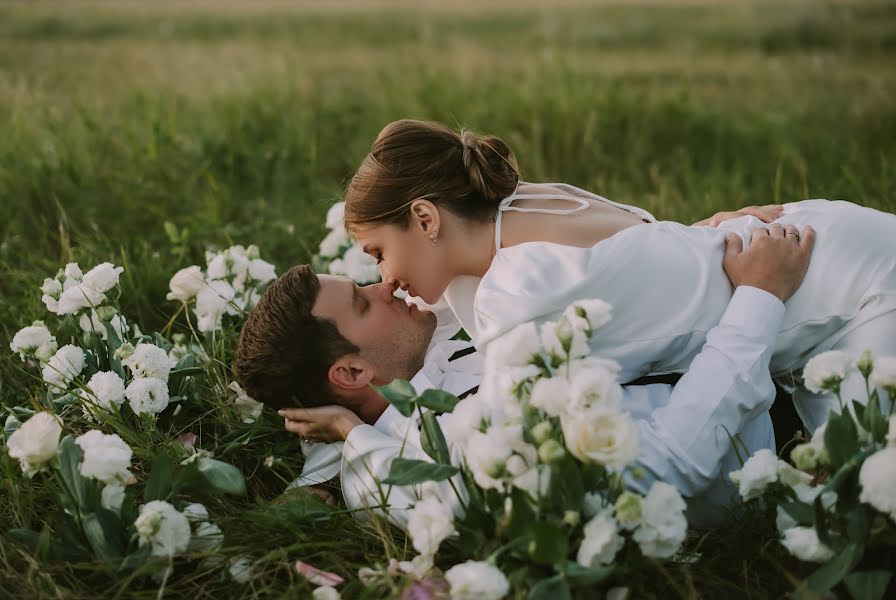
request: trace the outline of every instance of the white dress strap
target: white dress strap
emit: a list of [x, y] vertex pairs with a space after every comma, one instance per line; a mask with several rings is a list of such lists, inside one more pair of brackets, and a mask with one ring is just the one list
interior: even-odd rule
[[[500, 251], [501, 245], [501, 222], [503, 212], [510, 211], [529, 213], [558, 214], [572, 214], [586, 209], [590, 206], [590, 202], [586, 199], [573, 197], [564, 197], [557, 194], [521, 193], [514, 191], [511, 195], [505, 198], [500, 202], [496, 216], [495, 229], [495, 241], [496, 249]], [[576, 207], [571, 209], [556, 209], [524, 208], [511, 206], [512, 202], [518, 199], [559, 199], [572, 201], [580, 204]], [[560, 185], [548, 183], [539, 185]], [[521, 181], [520, 184], [525, 183]]]

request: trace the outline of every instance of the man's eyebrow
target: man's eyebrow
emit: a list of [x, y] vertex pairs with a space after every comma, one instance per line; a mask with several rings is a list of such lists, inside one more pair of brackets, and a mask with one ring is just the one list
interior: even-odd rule
[[353, 283], [352, 286], [352, 304], [354, 312], [360, 312], [358, 303], [360, 299], [359, 290], [357, 285]]

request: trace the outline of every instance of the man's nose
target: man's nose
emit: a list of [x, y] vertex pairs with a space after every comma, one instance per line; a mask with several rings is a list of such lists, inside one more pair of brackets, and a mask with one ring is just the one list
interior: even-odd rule
[[390, 281], [384, 281], [381, 283], [375, 285], [377, 293], [381, 301], [388, 303], [394, 301], [394, 291], [398, 288], [397, 283], [394, 279]]

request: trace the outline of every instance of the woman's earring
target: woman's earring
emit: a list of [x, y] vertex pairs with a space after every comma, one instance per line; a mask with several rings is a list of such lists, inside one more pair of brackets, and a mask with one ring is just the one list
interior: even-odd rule
[[437, 245], [437, 236], [438, 235], [434, 234], [430, 236], [431, 242], [432, 240], [432, 245], [435, 246]]

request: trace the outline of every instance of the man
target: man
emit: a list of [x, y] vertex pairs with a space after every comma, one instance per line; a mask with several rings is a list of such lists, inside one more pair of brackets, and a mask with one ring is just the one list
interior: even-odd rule
[[[248, 394], [276, 408], [294, 405], [298, 398], [309, 408], [281, 410], [289, 430], [320, 441], [346, 440], [340, 469], [343, 495], [349, 508], [388, 505], [388, 517], [402, 526], [419, 489], [378, 485], [396, 456], [425, 459], [414, 422], [386, 411], [388, 404], [368, 386], [383, 385], [396, 378], [413, 379], [425, 366], [424, 358], [437, 320], [430, 314], [393, 297], [394, 284], [386, 283], [359, 288], [346, 279], [315, 275], [308, 267], [296, 267], [275, 282], [245, 323], [237, 354], [237, 374]], [[642, 493], [658, 478], [676, 486], [691, 504], [693, 524], [706, 525], [718, 522], [733, 493], [726, 473], [741, 466], [729, 436], [737, 436], [749, 452], [776, 446], [768, 410], [776, 393], [767, 368], [777, 330], [784, 312], [783, 302], [798, 288], [808, 266], [813, 232], [806, 231], [807, 244], [798, 245], [785, 238], [782, 227], [772, 224], [769, 236], [762, 236], [744, 252], [737, 237], [730, 239], [723, 265], [736, 290], [720, 324], [708, 333], [706, 345], [676, 386], [666, 384], [626, 385], [624, 403], [639, 427], [642, 453], [638, 463], [647, 476], [626, 483]], [[453, 498], [449, 482], [434, 484], [443, 498]], [[430, 381], [416, 391], [440, 385]]]

